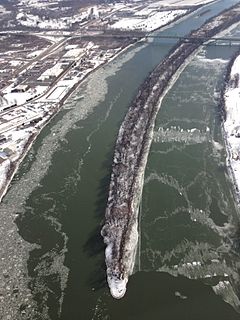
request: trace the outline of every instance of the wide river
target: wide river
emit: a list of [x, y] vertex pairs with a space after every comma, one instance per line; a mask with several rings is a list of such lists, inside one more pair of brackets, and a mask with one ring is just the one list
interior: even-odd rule
[[[38, 303], [41, 319], [76, 320], [103, 319], [120, 320], [174, 320], [220, 319], [224, 320], [240, 319], [238, 294], [239, 290], [239, 272], [240, 264], [238, 236], [239, 213], [234, 204], [231, 184], [226, 173], [224, 144], [221, 133], [218, 99], [227, 63], [238, 47], [225, 44], [203, 47], [182, 73], [163, 101], [156, 123], [154, 139], [148, 161], [140, 211], [139, 228], [140, 237], [134, 275], [130, 277], [127, 292], [123, 299], [115, 300], [110, 296], [105, 277], [104, 246], [100, 233], [107, 199], [114, 145], [122, 121], [130, 103], [147, 74], [157, 65], [175, 42], [156, 40], [148, 43], [139, 43], [113, 61], [90, 76], [63, 109], [41, 133], [21, 166], [3, 203], [9, 210], [9, 214], [19, 213], [17, 221], [20, 235], [28, 242], [35, 244], [35, 249], [31, 250], [28, 262], [29, 284]], [[223, 0], [204, 8], [162, 32], [166, 34], [185, 34], [201, 25], [205, 20], [239, 1], [233, 0]], [[234, 29], [229, 34], [240, 37], [238, 31]]]

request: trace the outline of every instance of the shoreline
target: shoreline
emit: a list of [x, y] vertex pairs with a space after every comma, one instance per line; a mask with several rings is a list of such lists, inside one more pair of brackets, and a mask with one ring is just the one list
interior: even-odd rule
[[226, 126], [226, 122], [230, 112], [230, 106], [227, 100], [229, 96], [231, 89], [231, 84], [230, 84], [232, 76], [233, 68], [237, 60], [240, 56], [240, 48], [232, 57], [228, 64], [225, 75], [224, 80], [224, 85], [222, 90], [219, 104], [221, 115], [222, 124], [221, 125], [225, 147], [226, 153], [226, 165], [228, 174], [234, 191], [233, 194], [235, 201], [239, 207], [240, 201], [240, 185], [236, 176], [235, 171], [233, 167], [235, 159], [233, 159], [233, 154], [234, 150], [230, 140], [230, 136], [233, 135]]
[[159, 110], [163, 98], [171, 86], [176, 80], [180, 74], [182, 69], [187, 65], [189, 58], [193, 57], [195, 53], [201, 46], [204, 42], [203, 38], [210, 38], [221, 32], [240, 20], [240, 15], [239, 11], [240, 3], [223, 11], [216, 16], [209, 19], [199, 28], [189, 33], [189, 36], [197, 38], [197, 41], [191, 42], [179, 41], [169, 52], [160, 64], [156, 67], [139, 88], [139, 92], [130, 107], [120, 128], [115, 147], [109, 193], [105, 216], [105, 224], [102, 229], [102, 233], [106, 247], [105, 251], [107, 272], [107, 279], [112, 296], [118, 299], [123, 297], [126, 291], [126, 285], [128, 281], [128, 277], [132, 274], [132, 265], [134, 264], [138, 235], [136, 231], [138, 228], [138, 210], [143, 187], [143, 182], [145, 169], [152, 140], [152, 136], [155, 124], [155, 120]]

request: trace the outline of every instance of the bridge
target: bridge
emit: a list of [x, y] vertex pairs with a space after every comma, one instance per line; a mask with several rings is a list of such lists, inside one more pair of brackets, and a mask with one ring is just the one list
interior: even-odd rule
[[[80, 32], [76, 32], [65, 34], [61, 34], [49, 33], [42, 36], [48, 36], [66, 38], [64, 39], [71, 38], [78, 38], [87, 39], [92, 37], [103, 38], [110, 38], [129, 39], [129, 38], [137, 40], [142, 40], [142, 41], [150, 39], [168, 40], [172, 40], [181, 41], [188, 43], [200, 42], [205, 45], [210, 46], [214, 45], [215, 46], [219, 45], [240, 46], [240, 38], [234, 37], [209, 37], [187, 36], [175, 34], [176, 35], [167, 35], [169, 34], [162, 35], [158, 35], [151, 33], [146, 33], [139, 31], [116, 33], [107, 32], [104, 30], [93, 30], [90, 33], [86, 32], [84, 33]], [[17, 34], [22, 35], [29, 34], [33, 34], [41, 36], [42, 34], [37, 34], [29, 32], [20, 32]], [[0, 32], [0, 37], [7, 34], [4, 32]], [[159, 40], [159, 44], [161, 43]]]
[[226, 42], [228, 46], [239, 45], [240, 45], [240, 38], [232, 37], [193, 37], [189, 36], [171, 35], [160, 35], [148, 34], [144, 37], [147, 39], [155, 39], [172, 40], [183, 41], [187, 43], [191, 43], [198, 42], [204, 43], [206, 45], [219, 45], [217, 44], [223, 45], [222, 42]]

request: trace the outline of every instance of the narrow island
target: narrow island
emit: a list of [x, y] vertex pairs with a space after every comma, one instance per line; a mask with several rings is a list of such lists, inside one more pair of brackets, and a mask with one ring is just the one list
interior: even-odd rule
[[186, 37], [176, 44], [161, 63], [154, 69], [141, 86], [137, 95], [130, 107], [120, 128], [116, 143], [112, 167], [112, 171], [105, 217], [105, 223], [102, 229], [101, 233], [106, 244], [105, 255], [107, 279], [111, 294], [115, 298], [120, 299], [125, 295], [128, 278], [132, 273], [134, 266], [138, 240], [138, 214], [143, 186], [145, 169], [152, 140], [155, 121], [158, 112], [161, 105], [161, 101], [177, 75], [186, 63], [188, 58], [205, 42], [220, 32], [228, 28], [235, 23], [240, 22], [240, 4], [237, 4], [205, 22], [199, 29], [193, 31]]

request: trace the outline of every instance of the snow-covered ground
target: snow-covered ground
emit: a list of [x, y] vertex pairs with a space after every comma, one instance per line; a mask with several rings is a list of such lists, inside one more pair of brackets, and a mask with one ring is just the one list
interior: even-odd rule
[[77, 22], [81, 24], [82, 23], [86, 23], [86, 19], [90, 18], [93, 14], [96, 15], [96, 13], [95, 13], [97, 9], [93, 10], [94, 13], [90, 14], [89, 9], [79, 14], [77, 14], [72, 17], [63, 17], [55, 19], [50, 19], [47, 17], [41, 17], [38, 15], [27, 13], [27, 12], [22, 10], [22, 11], [17, 14], [16, 18], [19, 24], [26, 27], [36, 27], [42, 29], [57, 29], [55, 30], [67, 29], [72, 26], [72, 24]]
[[[106, 8], [99, 5], [96, 5], [76, 10], [76, 13], [69, 16], [60, 15], [56, 18], [50, 18], [47, 13], [44, 15], [37, 13], [35, 9], [41, 9], [52, 10], [52, 8], [47, 6], [53, 5], [53, 2], [45, 1], [40, 2], [35, 0], [31, 1], [24, 0], [19, 3], [19, 8], [18, 12], [16, 16], [17, 23], [23, 26], [43, 29], [58, 30], [69, 29], [74, 23], [78, 23], [81, 27], [89, 21], [89, 20], [98, 19], [102, 13], [110, 12], [111, 8], [112, 7], [108, 6], [106, 11]], [[63, 11], [67, 8], [60, 5], [57, 11]], [[41, 7], [41, 3], [44, 5]], [[28, 10], [25, 9], [28, 8]]]
[[[128, 18], [123, 18], [112, 25], [111, 28], [115, 29], [130, 30], [134, 30], [151, 31], [159, 28], [174, 20], [175, 18], [184, 14], [188, 11], [186, 10], [171, 10], [159, 12], [153, 12], [150, 10], [145, 11], [141, 10], [140, 13], [140, 17], [135, 17], [138, 13], [137, 11], [132, 19], [131, 17]], [[148, 14], [148, 16], [143, 16], [144, 14]], [[152, 12], [149, 14], [147, 13]]]
[[22, 61], [18, 60], [13, 60], [9, 61], [10, 65], [14, 67], [18, 66], [22, 64]]
[[47, 98], [47, 99], [51, 100], [55, 100], [60, 99], [64, 96], [66, 91], [67, 91], [68, 87], [63, 86], [59, 86], [53, 90]]
[[0, 190], [3, 187], [6, 182], [6, 179], [7, 175], [10, 165], [10, 160], [7, 160], [2, 163], [1, 162], [0, 169]]
[[65, 55], [64, 54], [63, 58], [77, 58], [85, 52], [86, 51], [82, 48], [71, 48], [73, 49], [69, 49]]
[[[22, 154], [25, 145], [32, 134], [32, 133], [36, 131], [35, 128], [24, 128], [26, 129], [18, 130], [12, 130], [8, 132], [8, 138], [6, 142], [2, 144], [1, 143], [1, 147], [0, 156], [1, 163], [0, 164], [0, 190], [8, 183], [7, 178], [11, 163], [14, 161], [18, 160], [19, 158]], [[1, 193], [0, 195], [0, 202], [1, 200]], [[11, 152], [9, 155], [9, 151]]]
[[240, 74], [240, 56], [238, 56], [235, 61], [232, 67], [231, 72], [231, 77], [226, 90], [225, 95], [225, 100], [226, 120], [224, 123], [224, 128], [226, 141], [228, 152], [228, 164], [232, 170], [233, 177], [239, 192], [240, 190], [240, 80], [239, 82]]
[[[0, 102], [0, 111], [6, 107], [6, 105], [11, 106], [17, 104], [15, 105], [20, 105], [24, 104], [27, 100], [31, 99], [41, 94], [45, 91], [47, 87], [45, 86], [37, 86], [33, 89], [29, 89], [28, 91], [24, 92], [6, 92], [3, 97], [5, 101], [4, 100], [1, 104]], [[12, 88], [8, 87], [10, 88], [9, 90]]]

